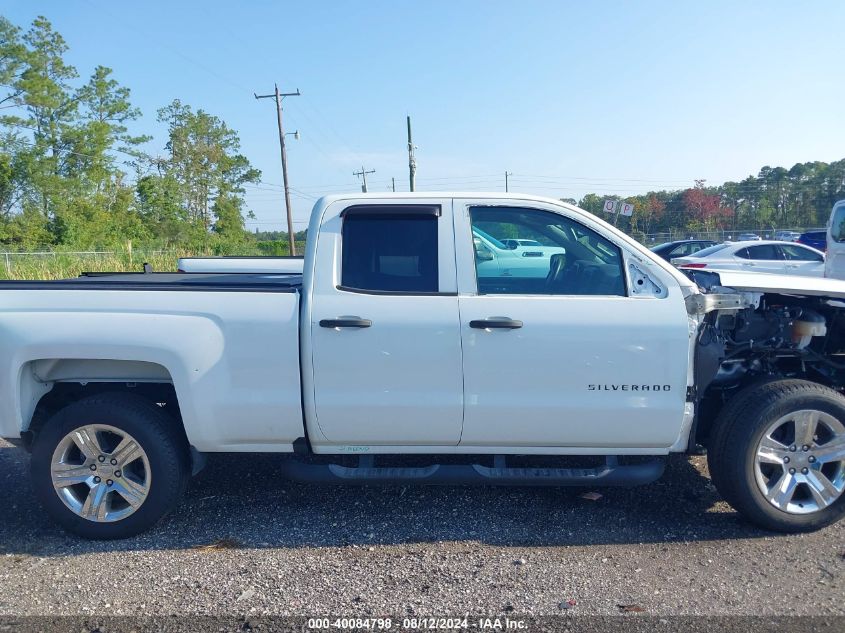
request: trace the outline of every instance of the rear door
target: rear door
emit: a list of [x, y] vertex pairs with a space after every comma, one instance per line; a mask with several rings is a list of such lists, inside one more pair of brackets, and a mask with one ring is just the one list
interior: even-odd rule
[[756, 272], [777, 273], [781, 274], [786, 272], [786, 263], [778, 245], [770, 243], [754, 245], [737, 251], [736, 256], [739, 260], [739, 268], [742, 270], [748, 270]]
[[312, 402], [318, 428], [328, 443], [349, 447], [377, 445], [456, 445], [460, 437], [462, 417], [462, 369], [454, 257], [451, 200], [425, 200], [418, 203], [397, 204], [395, 200], [375, 201], [350, 206], [338, 213], [340, 202], [328, 208], [317, 241], [310, 304], [310, 332], [313, 391], [305, 397]]
[[[676, 439], [684, 413], [689, 343], [688, 320], [680, 288], [665, 271], [657, 279], [662, 297], [631, 296], [623, 250], [590, 226], [587, 217], [566, 217], [567, 209], [533, 201], [520, 207], [511, 201], [455, 200], [455, 210], [461, 337], [464, 354], [465, 417], [461, 443], [468, 450], [488, 450], [492, 447], [667, 447]], [[533, 277], [507, 278], [491, 275], [473, 248], [472, 231], [481, 231], [495, 239], [514, 238], [535, 239], [557, 251], [544, 258], [544, 268]]]

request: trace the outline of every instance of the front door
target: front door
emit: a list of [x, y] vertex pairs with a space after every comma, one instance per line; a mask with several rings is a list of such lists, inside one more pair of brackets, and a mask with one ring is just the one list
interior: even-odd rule
[[824, 276], [824, 256], [818, 252], [797, 244], [781, 244], [780, 249], [784, 256], [787, 274], [820, 277]]
[[[685, 406], [689, 342], [688, 319], [678, 284], [666, 283], [661, 297], [630, 296], [622, 249], [588, 225], [586, 218], [566, 217], [566, 209], [525, 207], [456, 201], [456, 245], [459, 268], [461, 330], [464, 358], [465, 417], [461, 445], [468, 447], [582, 447], [586, 450], [617, 447], [667, 448], [678, 436]], [[481, 232], [497, 240], [520, 238], [539, 240], [547, 254], [542, 272], [534, 277], [508, 278], [489, 275], [481, 257], [474, 255], [471, 235]]]
[[424, 204], [396, 204], [395, 200], [355, 205], [329, 216], [318, 235], [310, 324], [314, 409], [319, 430], [331, 444], [353, 447], [367, 445], [456, 445], [460, 437], [462, 418], [462, 370], [451, 212], [451, 200], [426, 200]]

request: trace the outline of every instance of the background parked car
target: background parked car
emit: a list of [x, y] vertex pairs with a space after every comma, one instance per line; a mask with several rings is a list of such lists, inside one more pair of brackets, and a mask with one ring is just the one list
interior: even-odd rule
[[502, 239], [501, 242], [509, 249], [514, 250], [526, 247], [541, 247], [542, 245], [539, 241], [531, 239], [527, 239], [517, 238], [519, 239], [510, 238], [508, 239]]
[[754, 233], [743, 233], [738, 236], [737, 240], [738, 242], [745, 241], [758, 241], [762, 239], [760, 236]]
[[694, 254], [704, 249], [717, 244], [717, 242], [710, 240], [680, 240], [661, 244], [650, 248], [650, 250], [664, 259], [669, 260], [676, 257], [682, 257]]
[[801, 234], [798, 240], [798, 243], [811, 247], [823, 252], [827, 251], [827, 233], [824, 231], [812, 231]]
[[833, 205], [826, 236], [827, 240], [827, 260], [825, 274], [826, 277], [838, 279], [845, 279], [845, 200], [841, 200]]
[[703, 250], [691, 256], [671, 259], [671, 263], [681, 268], [701, 268], [746, 271], [820, 277], [824, 275], [825, 255], [820, 251], [794, 243], [778, 241], [766, 241], [753, 240], [749, 241], [721, 244]]
[[799, 232], [786, 230], [779, 230], [774, 233], [773, 239], [780, 241], [795, 242], [799, 239], [801, 235]]
[[493, 235], [484, 231], [477, 227], [473, 227], [473, 234], [478, 272], [484, 276], [492, 277], [521, 278], [544, 278], [549, 274], [552, 256], [558, 254], [566, 254], [565, 248], [552, 245], [543, 245], [535, 240], [519, 238], [503, 238], [515, 241], [523, 241], [536, 242], [540, 246], [529, 246], [525, 245], [512, 248]]

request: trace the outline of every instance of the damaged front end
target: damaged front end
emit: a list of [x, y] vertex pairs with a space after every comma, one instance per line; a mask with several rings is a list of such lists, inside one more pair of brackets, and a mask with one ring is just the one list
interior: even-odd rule
[[687, 297], [687, 309], [692, 321], [697, 324], [696, 339], [693, 351], [693, 384], [691, 388], [696, 414], [691, 435], [690, 450], [696, 444], [707, 446], [709, 428], [717, 413], [734, 394], [751, 382], [771, 378], [803, 378], [841, 390], [845, 384], [845, 301], [838, 295], [845, 294], [845, 283], [841, 288], [808, 279], [808, 288], [802, 291], [803, 277], [762, 279], [765, 275], [732, 277], [729, 273], [689, 271], [688, 275], [698, 286], [701, 292]]

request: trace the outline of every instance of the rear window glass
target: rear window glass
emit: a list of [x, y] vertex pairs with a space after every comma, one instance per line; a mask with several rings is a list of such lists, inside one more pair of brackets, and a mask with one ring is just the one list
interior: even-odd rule
[[729, 246], [726, 244], [718, 244], [701, 250], [693, 254], [694, 257], [705, 257], [722, 250]]
[[780, 260], [781, 258], [780, 253], [776, 245], [770, 244], [763, 244], [765, 245], [751, 246], [746, 249], [749, 258], [755, 260]]
[[376, 214], [372, 215], [360, 214], [350, 215], [344, 219], [342, 238], [342, 261], [341, 282], [344, 287], [363, 290], [395, 292], [438, 292], [438, 268], [437, 217], [430, 215], [414, 215], [405, 213], [394, 215]]

